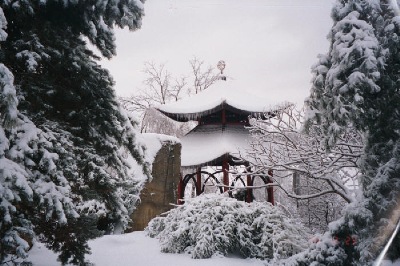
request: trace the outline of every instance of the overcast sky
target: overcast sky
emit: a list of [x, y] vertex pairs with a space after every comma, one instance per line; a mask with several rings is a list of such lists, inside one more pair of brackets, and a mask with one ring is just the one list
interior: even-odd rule
[[103, 61], [102, 64], [109, 69], [115, 80], [117, 96], [129, 96], [140, 88], [145, 77], [142, 71], [144, 62], [165, 63], [169, 71], [176, 76], [189, 74], [189, 60], [195, 56], [209, 65], [215, 66], [219, 60], [224, 60], [226, 64], [225, 74], [233, 80], [237, 86], [266, 97], [271, 97], [279, 101], [285, 100], [301, 103], [309, 93], [311, 76], [310, 67], [316, 62], [318, 53], [327, 53], [329, 46], [326, 37], [332, 25], [330, 14], [333, 0], [147, 0], [145, 4], [145, 16], [142, 22], [142, 28], [134, 32], [119, 29], [116, 33], [117, 56], [110, 61]]

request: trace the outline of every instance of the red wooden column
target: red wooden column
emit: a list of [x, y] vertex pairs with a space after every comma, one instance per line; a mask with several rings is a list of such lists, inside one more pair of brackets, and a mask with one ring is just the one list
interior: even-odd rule
[[225, 160], [224, 158], [222, 166], [223, 174], [223, 183], [225, 187], [224, 188], [224, 192], [228, 191], [229, 190], [228, 185], [229, 187], [229, 166], [227, 158], [225, 156]]
[[[228, 191], [229, 190], [228, 185], [229, 187], [229, 175], [228, 170], [229, 172], [228, 156], [226, 155], [225, 154], [222, 165], [223, 175], [223, 183], [225, 187], [224, 188], [224, 192]], [[222, 107], [221, 118], [221, 122], [223, 126], [223, 129], [226, 124], [226, 114], [224, 106]]]
[[[253, 202], [252, 192], [252, 188], [248, 188], [247, 191], [246, 198], [246, 202], [249, 203]], [[250, 174], [248, 174], [247, 177], [247, 186], [252, 186], [253, 184], [252, 179]]]
[[[274, 193], [273, 188], [272, 186], [267, 188], [268, 198], [267, 200], [274, 205]], [[269, 170], [268, 173], [269, 178], [268, 179], [268, 183], [273, 183], [273, 178], [272, 180], [273, 175], [273, 171], [271, 170]]]
[[201, 181], [201, 167], [199, 167], [198, 169], [197, 167], [196, 178], [196, 194], [198, 197], [201, 193], [202, 184]]
[[[247, 175], [247, 183], [246, 181], [247, 186], [253, 186], [252, 177], [250, 173], [251, 171], [250, 165], [249, 167], [248, 164], [246, 166], [248, 174]], [[252, 193], [252, 189], [250, 188], [247, 189], [246, 197], [246, 201], [247, 203], [251, 203], [253, 200]]]

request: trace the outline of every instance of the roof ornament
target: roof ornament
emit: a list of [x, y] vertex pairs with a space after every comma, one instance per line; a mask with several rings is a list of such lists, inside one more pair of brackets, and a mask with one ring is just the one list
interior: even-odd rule
[[226, 76], [223, 75], [223, 71], [224, 71], [226, 65], [225, 61], [221, 60], [217, 63], [217, 67], [220, 71], [220, 75], [219, 79], [222, 80], [226, 81], [227, 80]]

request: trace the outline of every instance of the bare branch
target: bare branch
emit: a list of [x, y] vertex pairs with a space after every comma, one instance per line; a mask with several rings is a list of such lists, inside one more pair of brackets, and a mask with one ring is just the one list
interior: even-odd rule
[[193, 82], [194, 90], [195, 95], [199, 92], [208, 88], [217, 81], [219, 77], [219, 73], [215, 71], [214, 67], [209, 66], [206, 70], [203, 69], [204, 61], [200, 61], [198, 58], [194, 57], [189, 61], [192, 71], [194, 78]]
[[[141, 125], [141, 132], [150, 132], [159, 133], [177, 136], [182, 136], [192, 128], [193, 124], [189, 123], [184, 124], [173, 121], [168, 118], [163, 116], [151, 109], [156, 106], [181, 99], [182, 93], [188, 89], [188, 77], [182, 76], [178, 78], [173, 78], [171, 74], [167, 69], [165, 64], [157, 64], [153, 62], [145, 62], [142, 72], [147, 76], [143, 82], [143, 86], [135, 95], [128, 97], [120, 97], [119, 100], [122, 106], [129, 111], [137, 113], [140, 117]], [[206, 69], [203, 62], [194, 57], [193, 59], [189, 61], [193, 78], [194, 92], [197, 93], [210, 87], [219, 77], [218, 73], [210, 66]]]
[[[288, 176], [287, 172], [298, 172], [305, 178], [314, 180], [325, 183], [329, 189], [307, 195], [296, 196], [286, 191], [280, 184], [279, 186], [289, 197], [298, 199], [303, 198], [312, 198], [324, 195], [330, 193], [334, 193], [340, 196], [347, 202], [352, 201], [352, 195], [346, 185], [349, 180], [357, 178], [358, 174], [358, 162], [363, 153], [363, 138], [359, 132], [350, 128], [340, 136], [337, 145], [327, 150], [322, 142], [323, 136], [321, 130], [316, 126], [310, 126], [307, 134], [301, 131], [304, 114], [300, 111], [296, 111], [295, 106], [290, 106], [276, 113], [275, 117], [267, 117], [267, 119], [257, 118], [251, 120], [251, 125], [249, 128], [252, 135], [252, 139], [250, 144], [251, 148], [247, 153], [246, 157], [248, 157], [253, 169], [262, 173], [270, 170], [274, 170], [275, 175], [283, 175]], [[351, 175], [348, 174], [349, 169], [355, 173]]]

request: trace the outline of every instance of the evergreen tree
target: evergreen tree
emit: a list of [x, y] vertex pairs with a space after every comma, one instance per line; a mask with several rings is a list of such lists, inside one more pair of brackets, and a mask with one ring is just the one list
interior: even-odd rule
[[375, 12], [374, 6], [367, 1], [356, 1], [348, 1], [345, 5], [340, 0], [331, 13], [334, 23], [329, 36], [331, 43], [330, 52], [326, 55], [320, 55], [319, 61], [313, 68], [314, 78], [310, 97], [306, 101], [309, 108], [309, 123], [315, 120], [320, 124], [325, 133], [327, 147], [334, 145], [338, 135], [350, 127], [362, 130], [366, 129], [367, 118], [371, 111], [368, 107], [375, 104], [369, 102], [381, 89], [377, 84], [383, 64], [383, 58], [382, 51], [370, 21], [371, 13]]
[[391, 212], [396, 206], [400, 188], [400, 93], [400, 52], [400, 18], [397, 3], [392, 1], [358, 0], [337, 1], [332, 13], [334, 24], [330, 35], [331, 47], [328, 54], [320, 57], [320, 62], [313, 68], [314, 78], [310, 96], [307, 100], [309, 108], [307, 125], [318, 123], [325, 132], [327, 148], [335, 145], [337, 136], [351, 127], [361, 131], [364, 136], [366, 144], [360, 166], [362, 173], [361, 183], [363, 191], [357, 202], [350, 204], [344, 212], [344, 217], [330, 226], [330, 232], [326, 232], [324, 243], [332, 242], [333, 238], [343, 239], [357, 235], [357, 245], [348, 245], [342, 240], [333, 248], [329, 245], [316, 245], [307, 252], [298, 257], [297, 264], [304, 265], [314, 261], [329, 265], [367, 265], [375, 258], [382, 247], [382, 240], [388, 240], [384, 237], [379, 239], [383, 227], [387, 226]]
[[136, 0], [98, 1], [77, 0], [73, 1], [6, 0], [0, 3], [0, 24], [1, 57], [0, 72], [0, 196], [0, 262], [11, 254], [25, 258], [29, 243], [35, 236], [53, 250], [60, 252], [59, 260], [64, 264], [69, 262], [77, 264], [85, 264], [84, 255], [89, 252], [87, 241], [104, 233], [119, 232], [127, 226], [143, 183], [148, 175], [147, 163], [143, 159], [143, 148], [135, 137], [136, 123], [122, 112], [118, 105], [112, 88], [113, 82], [108, 72], [95, 63], [98, 58], [86, 45], [88, 39], [107, 59], [115, 54], [113, 26], [126, 27], [133, 30], [139, 27], [143, 12], [142, 3]]

